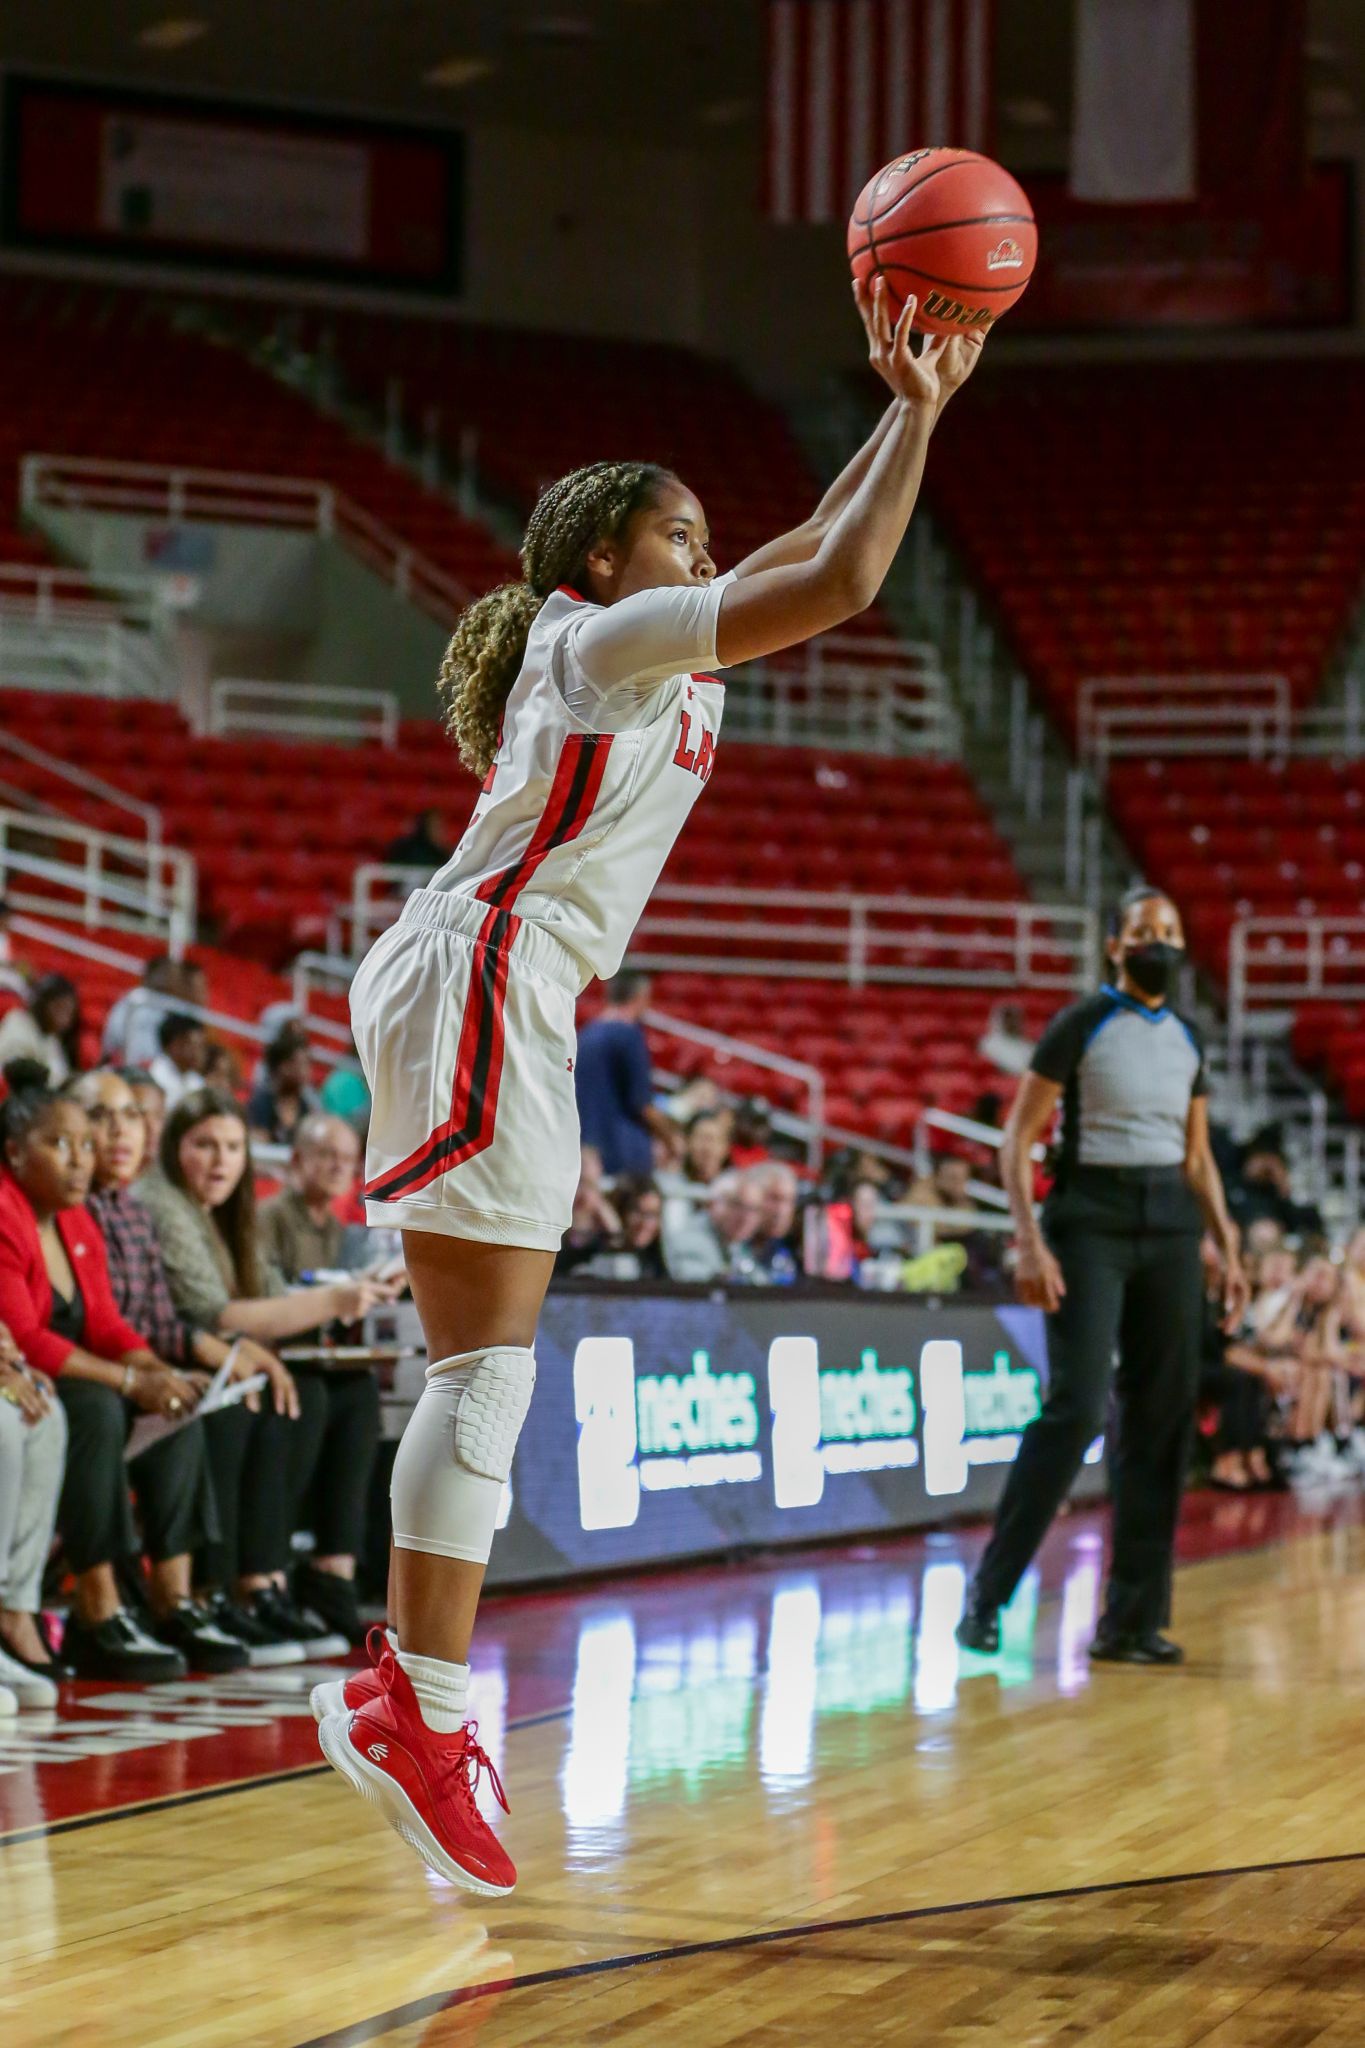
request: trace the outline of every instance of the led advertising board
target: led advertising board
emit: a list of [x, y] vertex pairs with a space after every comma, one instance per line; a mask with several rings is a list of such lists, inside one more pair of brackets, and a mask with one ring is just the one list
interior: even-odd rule
[[[809, 1300], [791, 1295], [696, 1297], [563, 1293], [548, 1299], [539, 1331], [537, 1390], [518, 1451], [488, 1581], [505, 1584], [799, 1541], [912, 1527], [994, 1507], [1027, 1422], [1038, 1412], [1047, 1381], [1041, 1313], [1007, 1304], [930, 1306], [878, 1295]], [[1096, 1495], [1103, 1485], [1097, 1443], [1077, 1483], [1077, 1494]]]

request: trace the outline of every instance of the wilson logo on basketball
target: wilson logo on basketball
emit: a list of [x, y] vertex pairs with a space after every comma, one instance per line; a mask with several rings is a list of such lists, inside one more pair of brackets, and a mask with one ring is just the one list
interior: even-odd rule
[[382, 1762], [388, 1757], [388, 1745], [381, 1742], [372, 1744], [368, 1748], [367, 1753], [371, 1759], [377, 1762]]
[[905, 155], [886, 167], [879, 176], [878, 183], [880, 187], [898, 176], [903, 175], [915, 166], [933, 154], [932, 150], [926, 148]]
[[996, 247], [987, 254], [986, 265], [988, 271], [1023, 268], [1024, 254], [1019, 242], [1008, 236], [1000, 241]]

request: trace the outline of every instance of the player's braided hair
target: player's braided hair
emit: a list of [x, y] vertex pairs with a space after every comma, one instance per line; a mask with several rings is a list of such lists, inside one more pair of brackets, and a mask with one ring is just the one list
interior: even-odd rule
[[672, 473], [656, 464], [636, 461], [596, 463], [577, 469], [550, 485], [540, 496], [529, 519], [521, 550], [523, 580], [495, 588], [461, 612], [439, 670], [437, 686], [444, 708], [445, 723], [465, 766], [484, 777], [495, 756], [502, 712], [521, 665], [530, 628], [543, 603], [559, 584], [580, 582], [588, 553], [601, 541], [618, 536], [634, 512], [654, 502], [661, 487], [672, 480]]

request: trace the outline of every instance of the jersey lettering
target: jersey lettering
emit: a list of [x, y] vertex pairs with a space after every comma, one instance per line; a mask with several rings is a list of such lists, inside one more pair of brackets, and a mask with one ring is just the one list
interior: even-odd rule
[[696, 761], [696, 754], [689, 746], [691, 722], [689, 714], [684, 710], [681, 714], [681, 729], [679, 743], [673, 759], [674, 763], [690, 772], [695, 771]]
[[715, 757], [715, 744], [713, 736], [705, 726], [701, 728], [700, 738], [695, 748], [690, 744], [692, 721], [690, 714], [685, 709], [680, 713], [681, 727], [679, 742], [673, 758], [674, 764], [697, 776], [704, 784], [710, 779]]

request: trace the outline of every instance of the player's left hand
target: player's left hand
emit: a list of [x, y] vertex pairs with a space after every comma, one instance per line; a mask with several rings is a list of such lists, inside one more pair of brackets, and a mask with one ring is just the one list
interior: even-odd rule
[[1223, 1331], [1229, 1334], [1235, 1333], [1241, 1326], [1250, 1303], [1251, 1291], [1247, 1274], [1238, 1255], [1230, 1254], [1225, 1259], [1223, 1283]]

